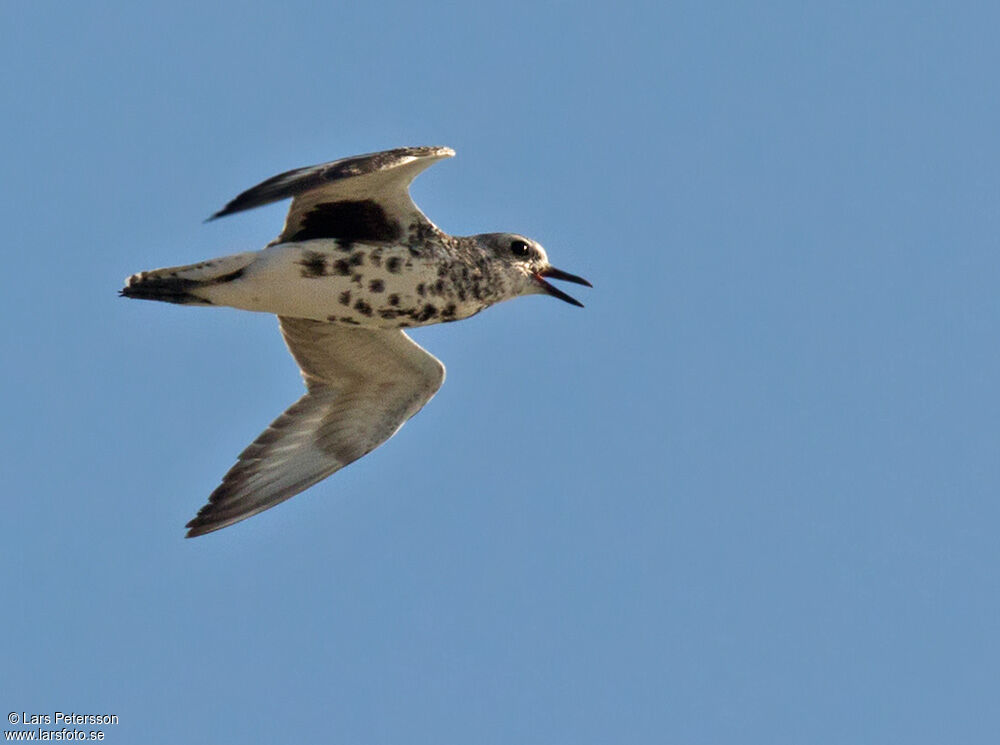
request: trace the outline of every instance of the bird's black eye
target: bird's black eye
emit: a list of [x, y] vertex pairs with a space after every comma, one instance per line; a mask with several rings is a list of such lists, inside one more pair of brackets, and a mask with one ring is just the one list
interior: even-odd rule
[[527, 257], [530, 253], [530, 246], [524, 241], [520, 239], [511, 241], [510, 248], [511, 252], [515, 257], [522, 258]]

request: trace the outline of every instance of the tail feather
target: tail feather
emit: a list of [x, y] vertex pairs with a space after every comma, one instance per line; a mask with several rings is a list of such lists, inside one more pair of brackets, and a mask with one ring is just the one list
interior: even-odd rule
[[119, 291], [119, 296], [137, 299], [154, 300], [179, 304], [188, 304], [211, 305], [211, 302], [194, 294], [193, 290], [204, 283], [200, 281], [175, 277], [163, 277], [145, 276], [138, 274], [130, 277], [126, 286]]
[[123, 297], [148, 300], [154, 300], [179, 304], [210, 305], [215, 304], [198, 290], [237, 280], [243, 275], [246, 268], [253, 260], [255, 251], [185, 266], [172, 267], [137, 273], [128, 278], [124, 287], [118, 294]]

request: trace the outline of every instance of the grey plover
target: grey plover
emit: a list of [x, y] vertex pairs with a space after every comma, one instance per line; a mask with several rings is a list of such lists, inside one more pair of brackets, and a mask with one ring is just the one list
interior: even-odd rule
[[445, 379], [444, 365], [408, 337], [403, 329], [467, 318], [500, 301], [542, 292], [578, 306], [582, 304], [546, 281], [551, 278], [591, 286], [585, 279], [554, 268], [539, 243], [516, 233], [490, 233], [464, 237], [449, 236], [433, 225], [411, 200], [408, 186], [423, 169], [455, 153], [448, 147], [408, 147], [342, 159], [277, 175], [237, 196], [210, 220], [291, 197], [292, 202], [281, 234], [265, 248], [187, 265], [141, 272], [128, 278], [121, 296], [190, 305], [221, 306], [276, 314], [287, 346], [301, 369], [307, 392], [246, 448], [187, 528], [189, 538], [211, 532], [257, 514], [291, 497], [380, 446], [431, 399]]

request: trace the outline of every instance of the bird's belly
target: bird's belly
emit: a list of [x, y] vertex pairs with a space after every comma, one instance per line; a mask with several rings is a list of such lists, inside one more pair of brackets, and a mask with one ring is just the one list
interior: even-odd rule
[[443, 263], [411, 255], [407, 248], [351, 244], [345, 245], [333, 240], [318, 240], [299, 243], [281, 244], [264, 249], [239, 279], [212, 288], [211, 301], [216, 304], [292, 317], [323, 320], [350, 325], [381, 328], [403, 328], [452, 321], [468, 317], [484, 309], [489, 304], [462, 290], [441, 267]]

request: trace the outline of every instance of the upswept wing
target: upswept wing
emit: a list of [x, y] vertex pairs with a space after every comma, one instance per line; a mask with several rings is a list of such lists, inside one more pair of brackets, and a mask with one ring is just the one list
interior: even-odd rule
[[291, 197], [292, 201], [283, 230], [274, 243], [292, 242], [324, 238], [355, 242], [392, 242], [406, 238], [415, 231], [419, 235], [440, 234], [439, 230], [415, 205], [409, 195], [409, 186], [417, 175], [435, 162], [455, 155], [449, 147], [407, 147], [348, 158], [279, 174], [240, 194], [209, 219], [217, 218]]
[[300, 367], [308, 392], [280, 416], [244, 451], [195, 518], [188, 523], [188, 538], [218, 530], [267, 509], [299, 493], [382, 444], [431, 399], [443, 382], [445, 374], [443, 365], [400, 330], [376, 330], [346, 327], [318, 321], [280, 317], [280, 326], [289, 349]]

